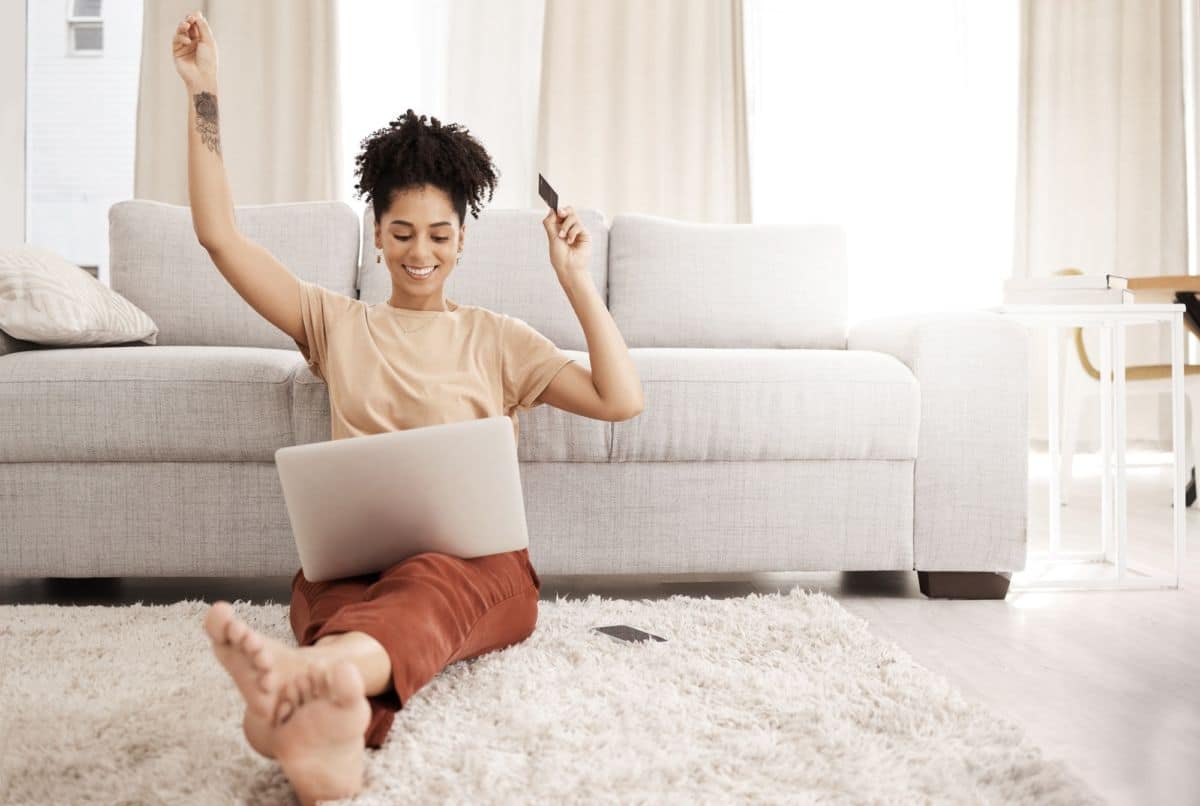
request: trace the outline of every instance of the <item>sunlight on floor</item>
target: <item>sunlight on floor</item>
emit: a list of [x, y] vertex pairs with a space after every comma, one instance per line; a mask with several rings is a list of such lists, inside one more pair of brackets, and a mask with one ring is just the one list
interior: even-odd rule
[[[1126, 450], [1126, 469], [1129, 474], [1136, 474], [1149, 478], [1160, 478], [1169, 486], [1173, 463], [1171, 452], [1144, 450]], [[1098, 486], [1102, 465], [1102, 459], [1099, 453], [1088, 454], [1076, 453], [1073, 459], [1073, 476], [1076, 481], [1092, 478]], [[1029, 474], [1031, 482], [1035, 480], [1047, 480], [1049, 475], [1049, 454], [1044, 452], [1031, 452], [1029, 459]]]
[[1063, 593], [1035, 591], [1025, 592], [1018, 591], [1008, 594], [1007, 603], [1016, 609], [1031, 610], [1053, 607], [1061, 601]]
[[[1014, 605], [1035, 609], [1054, 603], [1042, 590], [1022, 588], [1030, 584], [1045, 584], [1050, 580], [1063, 580], [1065, 585], [1096, 582], [1100, 588], [1117, 579], [1111, 546], [1108, 558], [1103, 557], [1102, 524], [1101, 455], [1097, 453], [1075, 455], [1066, 503], [1060, 508], [1061, 530], [1059, 549], [1061, 556], [1047, 558], [1049, 546], [1049, 456], [1045, 451], [1031, 451], [1029, 459], [1029, 484], [1028, 561], [1025, 570], [1013, 574]], [[1174, 549], [1173, 466], [1171, 453], [1159, 450], [1133, 449], [1126, 450], [1127, 518], [1128, 525], [1125, 582], [1132, 586], [1151, 578], [1173, 578]], [[1188, 569], [1186, 535], [1200, 518], [1200, 505], [1186, 511], [1182, 569]], [[1111, 521], [1115, 543], [1115, 512]]]

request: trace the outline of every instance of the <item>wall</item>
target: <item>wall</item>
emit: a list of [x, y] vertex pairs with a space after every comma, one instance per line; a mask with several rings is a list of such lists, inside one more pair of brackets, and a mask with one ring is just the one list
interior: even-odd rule
[[24, 1], [0, 3], [0, 249], [25, 243], [25, 42], [26, 18]]

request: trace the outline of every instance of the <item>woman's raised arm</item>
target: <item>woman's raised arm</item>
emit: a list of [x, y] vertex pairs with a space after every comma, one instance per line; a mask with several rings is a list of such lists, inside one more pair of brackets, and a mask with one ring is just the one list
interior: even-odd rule
[[221, 153], [219, 118], [219, 96], [217, 78], [217, 46], [207, 20], [198, 12], [190, 15], [177, 26], [173, 42], [174, 64], [186, 87], [188, 100], [188, 186], [194, 229], [201, 244], [207, 249], [219, 248], [237, 235], [231, 194]]
[[178, 25], [173, 42], [174, 63], [188, 91], [188, 183], [193, 226], [200, 243], [208, 252], [216, 267], [242, 298], [261, 315], [301, 345], [306, 344], [300, 305], [300, 284], [297, 278], [265, 248], [247, 239], [237, 230], [231, 195], [221, 154], [217, 80], [217, 48], [208, 22], [196, 11]]

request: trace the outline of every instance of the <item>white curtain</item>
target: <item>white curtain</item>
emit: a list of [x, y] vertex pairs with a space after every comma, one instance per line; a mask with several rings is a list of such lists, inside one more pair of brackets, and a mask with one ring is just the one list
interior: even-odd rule
[[[342, 198], [361, 214], [366, 202], [356, 197], [355, 157], [360, 153], [362, 140], [412, 108], [416, 114], [463, 126], [484, 145], [496, 166], [500, 180], [488, 207], [496, 209], [524, 209], [541, 204], [537, 194], [536, 137], [544, 0], [512, 0], [502, 3], [459, 0], [431, 3], [420, 0], [395, 0], [384, 2], [341, 2], [339, 12], [342, 57], [340, 67], [344, 125]], [[396, 46], [398, 30], [413, 47]]]
[[[504, 3], [451, 0], [431, 4], [422, 0], [393, 0], [386, 2], [342, 2], [339, 9], [344, 136], [342, 161], [344, 177], [341, 197], [361, 214], [366, 202], [356, 197], [355, 157], [359, 154], [362, 140], [411, 108], [418, 114], [463, 126], [485, 146], [496, 165], [500, 180], [488, 207], [499, 209], [525, 209], [537, 202], [535, 165], [537, 102], [541, 62], [541, 40], [544, 0], [510, 0]], [[404, 40], [413, 47], [396, 47], [397, 31], [405, 31]]]
[[[598, 208], [610, 218], [617, 212], [641, 212], [695, 221], [749, 222], [749, 199], [740, 0], [666, 0], [593, 3], [570, 0], [451, 0], [436, 4], [409, 2], [344, 4], [341, 14], [346, 55], [342, 78], [348, 118], [343, 163], [351, 172], [361, 139], [411, 107], [417, 112], [466, 127], [489, 150], [501, 177], [489, 207], [500, 209], [544, 208], [537, 191], [537, 173], [545, 175], [566, 206]], [[412, 49], [395, 46], [396, 31], [403, 31]], [[352, 177], [343, 183], [348, 202]]]
[[[611, 218], [614, 213], [637, 212], [696, 222], [743, 223], [751, 222], [741, 0], [610, 0], [600, 3], [583, 0], [547, 0], [542, 50], [537, 166], [568, 204], [598, 208]], [[536, 174], [522, 181], [536, 191]]]
[[[1181, 43], [1181, 6], [1179, 0], [1094, 0], [1052, 3], [1022, 0], [1022, 92], [1015, 276], [1044, 277], [1059, 269], [1074, 266], [1088, 273], [1134, 276], [1187, 273], [1187, 226]], [[1159, 400], [1131, 397], [1127, 408], [1129, 440], [1169, 445], [1169, 397]], [[1127, 364], [1169, 362], [1169, 330], [1140, 325], [1127, 331]], [[1046, 440], [1045, 371], [1045, 338], [1032, 341], [1031, 438]], [[1081, 423], [1081, 447], [1094, 449], [1098, 442], [1098, 408]], [[1098, 360], [1098, 340], [1090, 329], [1085, 331], [1094, 362]]]
[[209, 21], [218, 45], [222, 152], [235, 206], [340, 198], [342, 191], [336, 0], [156, 0], [144, 4], [142, 60], [138, 102], [134, 197], [187, 205], [187, 96], [173, 64], [171, 44], [175, 26], [191, 11], [200, 10]]
[[421, 0], [389, 0], [385, 2], [362, 0], [342, 0], [338, 3], [339, 51], [339, 80], [342, 102], [342, 186], [337, 197], [351, 205], [361, 215], [366, 203], [357, 197], [353, 187], [357, 182], [355, 158], [360, 153], [362, 140], [412, 108], [416, 114], [447, 119], [445, 107], [449, 4], [445, 2], [432, 3]]
[[542, 78], [544, 0], [509, 0], [499, 3], [476, 0], [452, 0], [446, 6], [448, 40], [445, 65], [445, 118], [465, 126], [478, 138], [495, 161], [500, 180], [489, 206], [498, 209], [525, 209], [545, 206], [537, 194], [537, 173], [542, 172], [561, 195], [563, 203], [579, 207], [581, 202], [566, 195], [565, 176], [556, 181], [554, 173], [539, 164], [537, 150], [539, 95]]

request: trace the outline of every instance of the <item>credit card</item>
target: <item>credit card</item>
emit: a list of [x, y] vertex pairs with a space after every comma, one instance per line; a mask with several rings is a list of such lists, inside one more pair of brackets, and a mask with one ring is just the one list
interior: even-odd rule
[[552, 210], [557, 212], [558, 208], [558, 196], [557, 192], [553, 190], [543, 176], [539, 172], [539, 194]]

